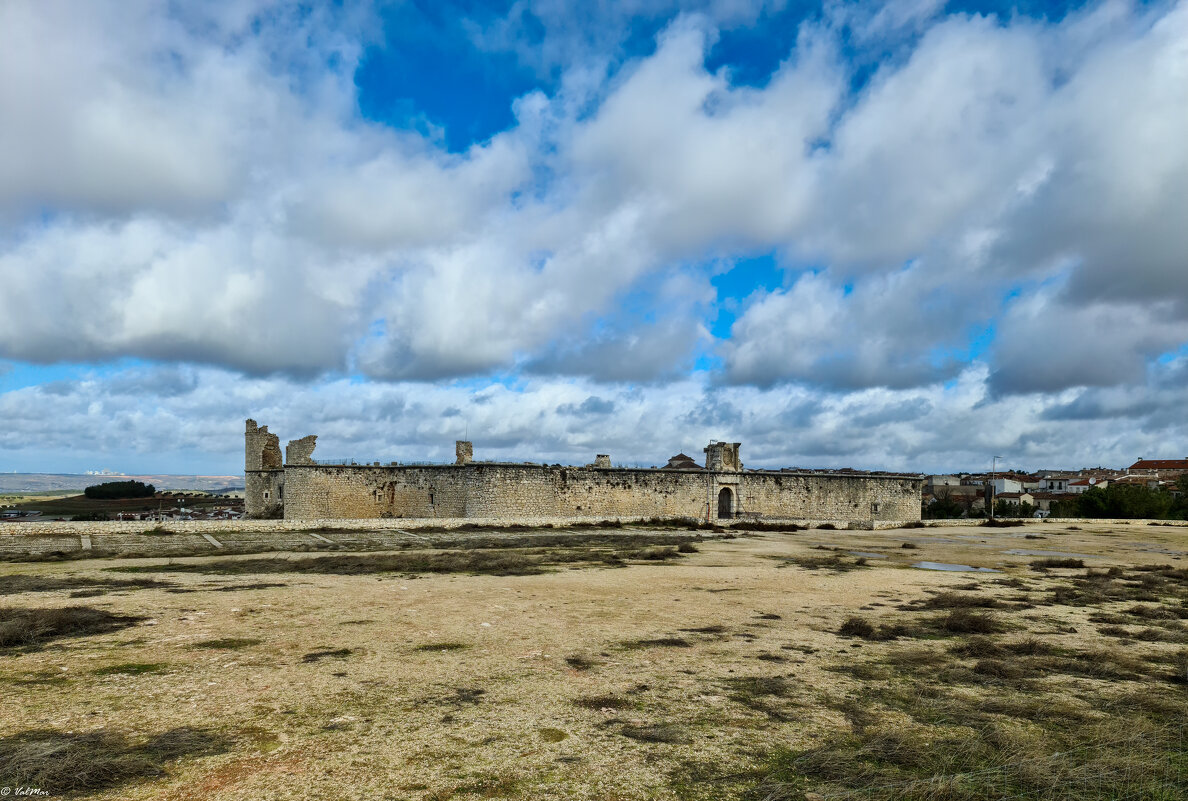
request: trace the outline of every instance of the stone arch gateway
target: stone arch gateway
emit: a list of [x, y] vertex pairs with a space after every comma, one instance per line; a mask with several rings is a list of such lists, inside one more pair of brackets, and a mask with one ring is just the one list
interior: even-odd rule
[[724, 487], [719, 490], [717, 503], [718, 507], [717, 512], [718, 519], [723, 520], [728, 520], [733, 518], [734, 506], [734, 499], [732, 490], [728, 487]]

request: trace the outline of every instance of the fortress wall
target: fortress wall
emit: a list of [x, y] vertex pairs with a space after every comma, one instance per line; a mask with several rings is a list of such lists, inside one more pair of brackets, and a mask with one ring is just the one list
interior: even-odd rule
[[716, 517], [718, 490], [727, 485], [736, 493], [735, 508], [749, 518], [871, 520], [873, 502], [878, 504], [874, 520], [913, 520], [919, 518], [920, 479], [905, 478], [587, 468], [528, 465], [473, 463], [464, 465], [379, 467], [290, 465], [286, 467], [284, 515], [287, 520], [403, 518], [482, 518], [491, 519], [687, 517]]
[[740, 484], [741, 508], [747, 516], [753, 513], [765, 518], [861, 520], [914, 520], [920, 517], [921, 479], [907, 477], [823, 475], [784, 473], [743, 473]]
[[704, 517], [706, 500], [706, 474], [689, 472], [519, 465], [479, 465], [470, 465], [473, 477], [471, 494], [467, 509], [468, 516], [489, 517], [527, 516], [534, 517], [598, 516], [607, 518], [664, 516], [669, 517]]
[[356, 466], [291, 466], [286, 467], [285, 518], [292, 520], [335, 518], [498, 518], [679, 516], [704, 517], [706, 501], [706, 474], [690, 473], [471, 463], [467, 465], [374, 467]]
[[467, 518], [467, 498], [470, 481], [466, 467], [374, 467], [352, 466], [291, 466], [286, 467], [285, 519], [302, 520], [329, 518], [371, 519], [380, 518]]

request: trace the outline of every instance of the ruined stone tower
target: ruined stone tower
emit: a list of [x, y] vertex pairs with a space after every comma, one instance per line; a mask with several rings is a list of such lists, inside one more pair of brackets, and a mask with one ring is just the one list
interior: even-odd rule
[[456, 465], [465, 465], [470, 464], [473, 460], [473, 443], [469, 441], [456, 441]]
[[258, 427], [255, 420], [247, 419], [245, 437], [245, 516], [251, 518], [280, 518], [283, 514], [283, 496], [284, 472], [278, 436], [268, 432], [267, 426]]

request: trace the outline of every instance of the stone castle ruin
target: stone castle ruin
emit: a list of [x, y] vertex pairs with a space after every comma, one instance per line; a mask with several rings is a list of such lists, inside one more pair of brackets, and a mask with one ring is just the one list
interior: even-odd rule
[[713, 442], [705, 448], [705, 463], [702, 467], [683, 454], [663, 468], [613, 468], [608, 454], [598, 454], [592, 464], [581, 467], [556, 465], [475, 461], [472, 442], [457, 441], [454, 464], [318, 463], [312, 457], [317, 438], [313, 435], [288, 442], [282, 462], [278, 436], [248, 419], [245, 434], [246, 516], [253, 518], [281, 518], [292, 520], [402, 518], [478, 518], [514, 522], [537, 520], [692, 518], [715, 522], [735, 519], [794, 521], [814, 520], [868, 523], [915, 520], [920, 516], [921, 477], [908, 475], [745, 470], [739, 456], [740, 443]]

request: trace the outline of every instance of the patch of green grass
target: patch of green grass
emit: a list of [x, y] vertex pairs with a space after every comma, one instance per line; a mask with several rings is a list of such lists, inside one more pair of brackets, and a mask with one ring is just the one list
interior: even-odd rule
[[624, 559], [660, 561], [681, 556], [680, 545], [694, 539], [660, 535], [624, 534], [553, 534], [504, 537], [474, 537], [463, 543], [440, 543], [454, 546], [443, 550], [409, 550], [396, 553], [345, 554], [290, 558], [262, 558], [162, 564], [111, 568], [121, 572], [181, 572], [232, 575], [299, 573], [343, 575], [370, 575], [380, 573], [453, 573], [508, 576], [541, 574], [563, 564], [590, 567], [622, 564]]
[[473, 647], [467, 643], [451, 641], [446, 642], [432, 643], [427, 643], [415, 646], [413, 650], [423, 652], [438, 652], [464, 650]]
[[58, 671], [36, 671], [19, 677], [10, 679], [13, 684], [25, 686], [63, 686], [69, 684], [70, 678], [66, 673]]
[[601, 663], [600, 662], [583, 654], [573, 654], [565, 658], [566, 664], [571, 668], [581, 671], [587, 671]]
[[[712, 790], [705, 792], [674, 782], [681, 798], [804, 799], [811, 793], [887, 801], [1005, 801], [1011, 799], [1139, 798], [1166, 801], [1188, 795], [1188, 761], [1182, 748], [1188, 698], [1174, 690], [1164, 662], [1143, 667], [1143, 660], [1118, 651], [1058, 649], [1033, 636], [1007, 643], [983, 637], [969, 637], [947, 654], [936, 650], [890, 651], [867, 662], [866, 681], [855, 696], [827, 697], [826, 702], [844, 715], [850, 727], [815, 739], [810, 748], [774, 748], [761, 754], [756, 768], [739, 770], [738, 764], [694, 767]], [[1140, 690], [1118, 693], [1113, 684], [1101, 686], [1102, 696], [1080, 700], [1063, 685], [1044, 683], [1047, 676], [1065, 675], [1128, 682], [1143, 670], [1168, 682], [1166, 691], [1144, 684]], [[1188, 653], [1171, 658], [1173, 674], [1188, 683]], [[977, 657], [971, 666], [958, 661], [972, 652]]]
[[105, 667], [92, 671], [93, 675], [101, 676], [114, 675], [139, 675], [164, 672], [169, 669], [170, 665], [163, 663], [124, 663]]
[[630, 700], [621, 696], [609, 694], [584, 696], [572, 700], [574, 705], [582, 708], [594, 710], [610, 709], [615, 710], [630, 708], [634, 703]]
[[771, 720], [779, 722], [786, 722], [792, 719], [789, 714], [786, 703], [781, 703], [781, 699], [790, 698], [794, 693], [793, 684], [783, 676], [751, 676], [727, 678], [724, 682], [730, 699], [749, 709], [762, 714]]
[[776, 567], [785, 567], [792, 565], [809, 570], [829, 570], [835, 572], [842, 573], [866, 567], [867, 563], [865, 558], [848, 559], [836, 553], [826, 556], [806, 556], [778, 557], [782, 563]]
[[98, 594], [112, 590], [120, 590], [162, 588], [173, 586], [170, 582], [144, 578], [129, 579], [95, 578], [80, 576], [53, 577], [32, 575], [12, 574], [0, 576], [0, 595], [7, 595], [38, 592], [49, 592], [65, 590], [94, 590]]
[[620, 729], [620, 734], [634, 740], [650, 743], [679, 744], [689, 742], [689, 738], [685, 732], [677, 726], [667, 723], [658, 724], [624, 724]]
[[549, 727], [538, 729], [542, 740], [548, 743], [557, 743], [563, 741], [569, 737], [568, 733], [560, 729]]
[[260, 644], [264, 640], [253, 638], [219, 638], [192, 643], [188, 647], [198, 649], [236, 650]]
[[656, 647], [666, 647], [687, 648], [692, 647], [691, 643], [683, 638], [673, 637], [662, 637], [660, 638], [644, 638], [633, 640], [624, 641], [620, 643], [620, 647], [630, 650], [642, 649]]
[[424, 797], [428, 801], [444, 801], [457, 798], [464, 795], [473, 795], [483, 798], [506, 798], [518, 795], [523, 781], [520, 777], [512, 774], [489, 773], [457, 785], [442, 793], [432, 793]]

